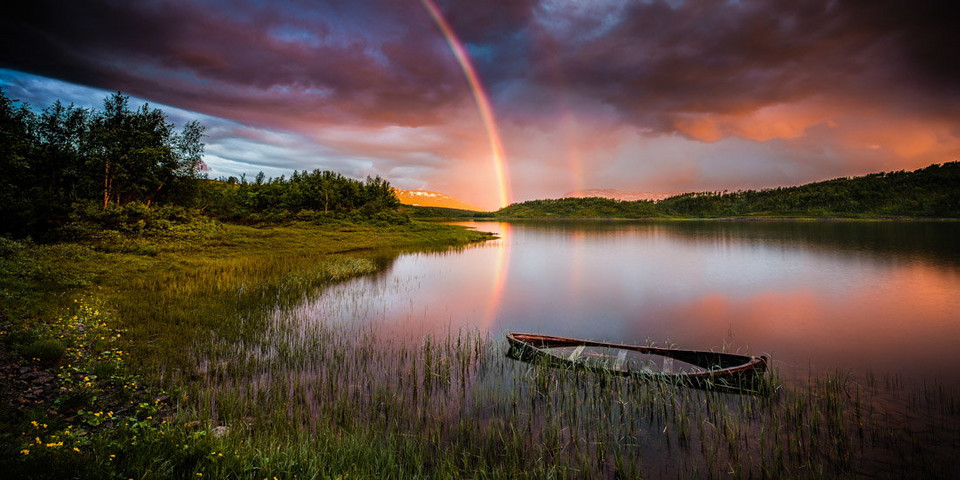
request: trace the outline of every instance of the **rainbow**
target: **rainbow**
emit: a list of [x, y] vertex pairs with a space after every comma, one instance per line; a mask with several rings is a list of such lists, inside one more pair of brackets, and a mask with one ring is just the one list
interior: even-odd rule
[[498, 249], [495, 263], [490, 297], [482, 319], [482, 324], [486, 331], [491, 331], [496, 323], [498, 314], [502, 303], [508, 276], [510, 261], [510, 245], [511, 229], [510, 224], [505, 222], [500, 224], [500, 230], [497, 234], [500, 238], [497, 242]]
[[479, 78], [467, 52], [438, 7], [433, 0], [420, 0], [424, 5], [443, 34], [463, 72], [469, 84], [488, 137], [491, 150], [494, 169], [499, 190], [499, 197], [500, 207], [506, 207], [510, 202], [510, 192], [503, 146], [488, 96]]

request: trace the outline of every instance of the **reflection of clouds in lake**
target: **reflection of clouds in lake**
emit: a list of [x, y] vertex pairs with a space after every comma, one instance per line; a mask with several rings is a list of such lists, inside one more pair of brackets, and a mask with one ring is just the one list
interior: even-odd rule
[[960, 306], [960, 269], [936, 259], [949, 255], [929, 233], [942, 231], [912, 224], [877, 225], [861, 223], [842, 225], [707, 222], [687, 223], [596, 222], [588, 224], [474, 223], [479, 230], [499, 232], [501, 239], [450, 253], [401, 255], [384, 274], [337, 285], [302, 308], [304, 319], [321, 318], [342, 324], [373, 325], [385, 335], [421, 340], [425, 334], [443, 335], [463, 329], [496, 336], [511, 330], [629, 343], [672, 342], [691, 349], [721, 348], [771, 354], [778, 364], [804, 375], [811, 364], [827, 369], [876, 367], [900, 372], [926, 370], [937, 363], [939, 372], [960, 371], [960, 355], [954, 352], [951, 339], [960, 338], [960, 326], [954, 317]]
[[831, 370], [835, 368], [905, 372], [918, 375], [928, 375], [931, 370], [944, 379], [960, 378], [960, 360], [956, 353], [955, 339], [960, 337], [960, 323], [956, 322], [957, 301], [955, 292], [960, 284], [960, 274], [915, 261], [894, 269], [865, 265], [850, 269], [847, 273], [863, 277], [863, 281], [839, 295], [831, 290], [831, 284], [805, 284], [792, 289], [759, 289], [747, 297], [708, 292], [685, 303], [676, 303], [653, 313], [682, 333], [689, 342], [701, 342], [703, 347], [719, 348], [718, 340], [733, 332], [734, 347], [749, 348], [752, 353], [769, 353], [789, 371], [806, 373], [806, 368]]

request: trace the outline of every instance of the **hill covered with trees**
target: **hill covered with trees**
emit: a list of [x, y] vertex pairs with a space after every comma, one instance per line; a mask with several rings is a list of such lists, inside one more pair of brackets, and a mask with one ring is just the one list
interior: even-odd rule
[[588, 218], [599, 217], [622, 218], [645, 218], [662, 216], [653, 202], [644, 200], [638, 201], [623, 201], [600, 197], [589, 197], [577, 198], [570, 197], [566, 198], [535, 200], [512, 204], [495, 212], [495, 217], [530, 218]]
[[657, 202], [647, 201], [620, 201], [602, 198], [566, 198], [551, 200], [537, 200], [513, 204], [494, 213], [498, 218], [592, 218], [596, 217], [623, 218], [689, 217], [706, 218], [749, 217], [838, 217], [861, 218], [896, 217], [960, 218], [960, 161], [933, 165], [910, 172], [904, 171], [878, 173], [852, 178], [841, 178], [794, 187], [728, 192], [705, 192], [681, 194]]

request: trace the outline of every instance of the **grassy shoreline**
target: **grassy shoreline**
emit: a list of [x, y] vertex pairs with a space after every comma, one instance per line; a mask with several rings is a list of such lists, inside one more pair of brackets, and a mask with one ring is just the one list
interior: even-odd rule
[[[178, 438], [177, 447], [192, 451], [216, 439], [193, 437], [206, 430], [184, 410], [195, 392], [180, 388], [199, 379], [197, 352], [209, 351], [224, 340], [239, 341], [266, 329], [269, 310], [257, 305], [265, 302], [270, 308], [300, 299], [304, 292], [360, 275], [375, 274], [403, 251], [445, 250], [492, 238], [489, 234], [451, 226], [414, 222], [398, 225], [338, 222], [324, 224], [298, 223], [251, 226], [218, 223], [152, 235], [133, 235], [108, 232], [89, 240], [41, 245], [0, 239], [3, 258], [0, 268], [0, 339], [4, 346], [1, 358], [4, 376], [0, 422], [0, 466], [29, 478], [59, 478], [67, 472], [87, 478], [132, 475], [154, 462], [146, 458], [121, 465], [117, 458], [137, 458], [137, 438], [165, 439]], [[167, 469], [167, 473], [184, 470], [183, 464]]]
[[[303, 322], [295, 307], [337, 281], [383, 271], [400, 252], [462, 248], [488, 237], [464, 228], [426, 223], [388, 226], [343, 223], [335, 225], [292, 224], [261, 227], [225, 225], [199, 232], [151, 237], [109, 236], [78, 244], [34, 245], [5, 241], [2, 266], [4, 343], [39, 360], [21, 360], [13, 374], [14, 384], [35, 390], [41, 371], [54, 377], [40, 386], [56, 385], [23, 404], [4, 405], [0, 469], [23, 478], [659, 478], [721, 477], [822, 478], [919, 474], [927, 478], [949, 478], [958, 471], [951, 461], [960, 440], [960, 402], [955, 392], [933, 384], [910, 390], [896, 377], [868, 374], [862, 378], [843, 372], [787, 386], [774, 374], [768, 395], [735, 395], [550, 368], [505, 359], [502, 341], [478, 332], [456, 332], [410, 342], [375, 329], [324, 321]], [[49, 339], [61, 343], [62, 355], [40, 348]]]

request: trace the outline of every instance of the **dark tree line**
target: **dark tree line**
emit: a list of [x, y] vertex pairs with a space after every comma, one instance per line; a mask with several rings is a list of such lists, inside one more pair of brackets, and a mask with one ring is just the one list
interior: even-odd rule
[[666, 215], [712, 217], [751, 216], [762, 215], [781, 216], [837, 217], [860, 216], [883, 217], [960, 217], [960, 161], [941, 164], [936, 164], [910, 172], [904, 171], [878, 173], [852, 178], [841, 178], [794, 187], [728, 192], [689, 193], [665, 199], [657, 204], [657, 209]]
[[355, 180], [331, 171], [314, 170], [301, 172], [295, 171], [289, 179], [283, 176], [267, 180], [262, 172], [252, 181], [247, 181], [245, 177], [205, 182], [202, 191], [202, 201], [204, 210], [220, 218], [240, 220], [248, 218], [259, 219], [284, 219], [294, 217], [299, 213], [306, 212], [313, 214], [338, 215], [354, 213], [368, 216], [385, 211], [395, 212], [400, 204], [393, 189], [387, 181], [379, 177], [367, 177], [365, 181]]
[[643, 218], [660, 216], [654, 203], [649, 201], [622, 201], [599, 197], [586, 197], [584, 198], [568, 198], [536, 200], [513, 204], [496, 212], [496, 216], [523, 218]]
[[553, 200], [536, 200], [511, 205], [494, 213], [500, 217], [542, 218], [553, 217], [615, 217], [620, 218], [699, 217], [703, 218], [760, 216], [783, 217], [931, 217], [960, 218], [960, 161], [941, 164], [935, 164], [912, 172], [902, 171], [872, 174], [860, 177], [836, 179], [793, 187], [746, 191], [685, 193], [656, 202], [646, 201], [620, 201], [602, 198], [565, 198]]
[[203, 152], [203, 126], [197, 122], [189, 122], [178, 132], [163, 111], [145, 106], [132, 111], [127, 96], [117, 93], [105, 99], [103, 109], [98, 111], [63, 105], [58, 101], [38, 112], [8, 98], [0, 90], [0, 215], [3, 219], [2, 231], [15, 234], [40, 233], [66, 221], [71, 213], [96, 203], [101, 209], [138, 202], [149, 205], [155, 202], [188, 204], [196, 194], [196, 182]]
[[378, 214], [380, 219], [395, 222], [407, 218], [396, 213], [399, 202], [389, 182], [378, 177], [355, 181], [332, 171], [294, 172], [290, 178], [266, 179], [261, 172], [252, 183], [244, 179], [209, 180], [198, 173], [202, 165], [204, 127], [194, 120], [177, 130], [163, 111], [145, 105], [132, 111], [128, 97], [118, 92], [105, 99], [102, 110], [90, 110], [55, 102], [39, 112], [8, 98], [0, 91], [0, 234], [54, 236], [58, 230], [72, 236], [100, 228], [143, 232], [145, 223], [164, 224], [189, 220], [187, 209], [224, 219], [261, 221], [350, 215], [363, 217]]

